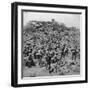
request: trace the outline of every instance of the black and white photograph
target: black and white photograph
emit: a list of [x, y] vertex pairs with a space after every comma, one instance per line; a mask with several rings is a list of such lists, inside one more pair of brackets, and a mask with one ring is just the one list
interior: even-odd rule
[[22, 39], [22, 69], [22, 77], [32, 77], [45, 76], [49, 76], [60, 75], [58, 76], [67, 75], [79, 75], [80, 73], [80, 14], [78, 13], [74, 14], [70, 13], [62, 13], [64, 12], [58, 13], [53, 12], [51, 13], [41, 12], [23, 11], [23, 18]]
[[87, 7], [83, 6], [62, 5], [48, 4], [46, 4], [24, 3], [16, 2], [17, 3], [12, 3], [12, 50], [12, 79], [11, 77], [12, 82], [12, 86], [16, 87], [23, 86], [29, 86], [48, 85], [62, 84], [77, 83], [86, 83], [87, 81]]

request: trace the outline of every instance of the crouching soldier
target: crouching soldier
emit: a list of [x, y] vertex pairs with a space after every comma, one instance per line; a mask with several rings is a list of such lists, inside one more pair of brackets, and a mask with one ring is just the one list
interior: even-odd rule
[[34, 63], [33, 59], [31, 54], [28, 58], [28, 60], [25, 65], [26, 66], [30, 68], [30, 67], [35, 66], [35, 61]]

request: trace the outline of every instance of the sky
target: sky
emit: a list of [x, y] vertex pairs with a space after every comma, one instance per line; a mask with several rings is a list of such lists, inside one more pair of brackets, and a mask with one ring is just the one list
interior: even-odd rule
[[67, 27], [72, 27], [73, 26], [77, 28], [80, 28], [80, 14], [70, 14], [56, 13], [50, 13], [36, 12], [23, 12], [23, 21], [24, 27], [30, 20], [43, 21], [51, 21], [52, 19], [56, 19], [54, 20], [60, 23], [64, 23]]

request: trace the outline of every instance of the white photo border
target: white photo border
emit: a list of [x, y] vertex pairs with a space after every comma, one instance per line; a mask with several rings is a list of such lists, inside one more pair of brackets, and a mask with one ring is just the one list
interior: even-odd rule
[[[57, 8], [53, 7], [55, 8], [49, 7], [43, 7], [29, 6], [18, 6], [18, 84], [28, 84], [41, 83], [56, 82], [61, 82], [72, 81], [76, 81], [85, 80], [85, 10], [81, 9], [66, 8]], [[21, 18], [22, 20], [21, 16], [21, 12], [23, 9], [28, 10], [41, 10], [45, 11], [43, 10], [48, 11], [46, 10], [53, 11], [59, 11], [63, 12], [61, 11], [68, 12], [74, 12], [83, 13], [81, 14], [80, 23], [81, 23], [80, 27], [81, 25], [80, 30], [80, 38], [81, 38], [80, 42], [81, 40], [80, 44], [81, 48], [84, 48], [82, 49], [81, 49], [81, 53], [80, 68], [81, 69], [80, 72], [81, 72], [80, 75], [73, 75], [67, 76], [69, 75], [65, 76], [56, 76], [48, 77], [50, 76], [46, 77], [39, 77], [41, 78], [33, 77], [34, 78], [30, 77], [31, 78], [27, 77], [23, 79], [21, 77], [21, 29], [22, 31], [21, 26], [22, 21]]]

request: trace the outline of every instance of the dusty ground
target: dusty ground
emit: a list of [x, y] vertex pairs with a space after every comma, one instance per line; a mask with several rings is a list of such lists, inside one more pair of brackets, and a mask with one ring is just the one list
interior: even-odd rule
[[[40, 68], [39, 66], [35, 66], [31, 68], [25, 67], [23, 69], [23, 77], [32, 77], [43, 76], [47, 76], [60, 75], [76, 75], [80, 74], [80, 62], [78, 58], [76, 61], [68, 60], [66, 60], [67, 64], [66, 63], [63, 67], [59, 67], [59, 69], [57, 73], [55, 72], [49, 73], [48, 69], [47, 71], [45, 67]], [[74, 61], [74, 65], [70, 63], [73, 63]]]

